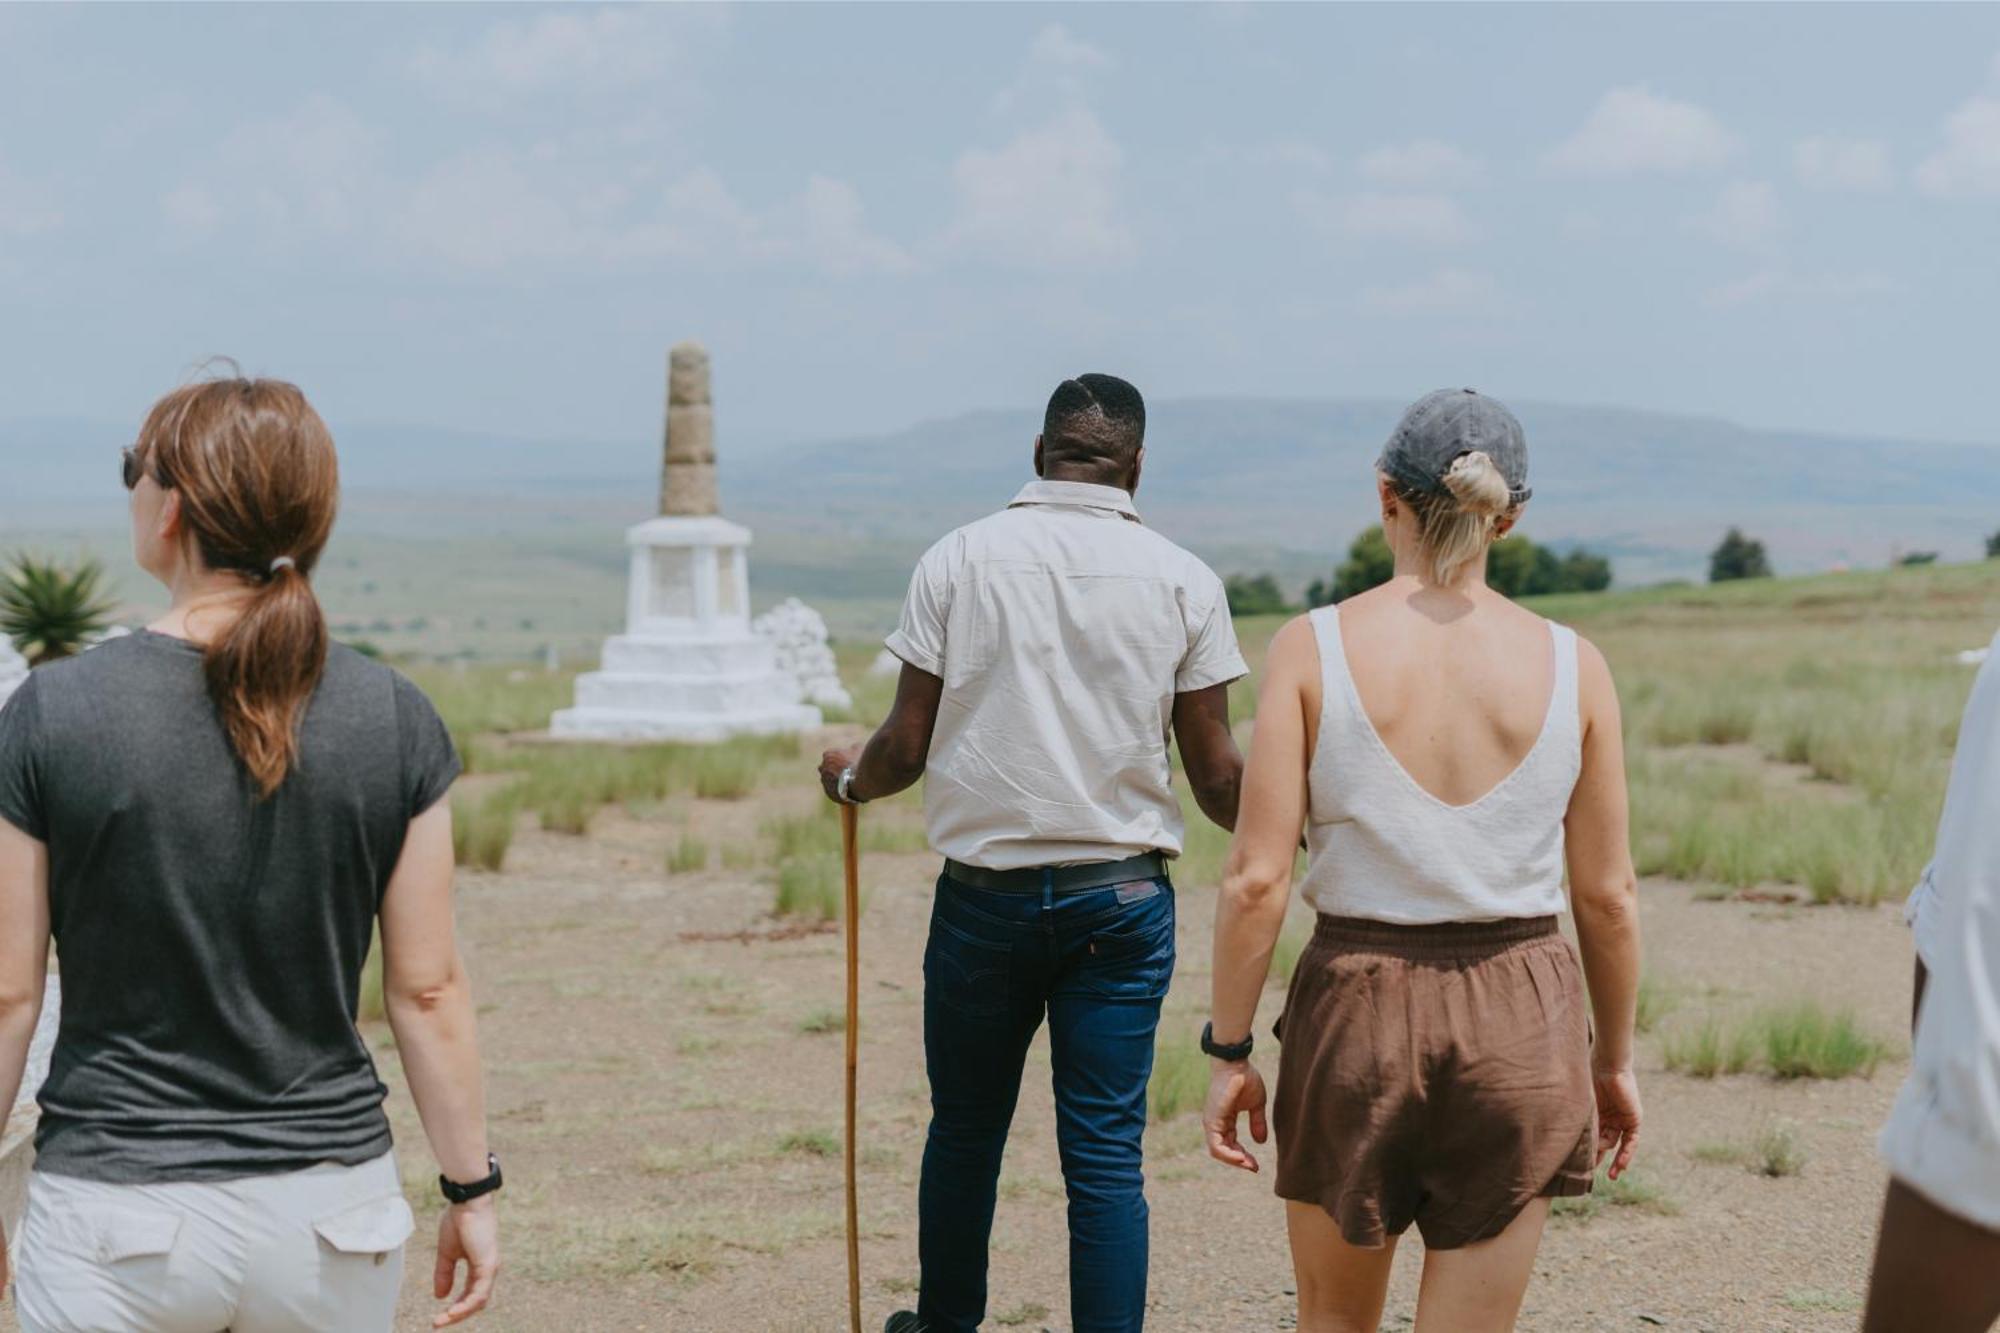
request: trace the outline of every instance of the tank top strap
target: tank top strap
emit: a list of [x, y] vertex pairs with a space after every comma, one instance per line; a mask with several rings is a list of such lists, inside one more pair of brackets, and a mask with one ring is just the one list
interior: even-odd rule
[[1581, 727], [1580, 711], [1578, 635], [1569, 627], [1550, 620], [1555, 660], [1555, 677], [1552, 704], [1556, 711], [1554, 715], [1565, 730], [1580, 735]]
[[1333, 729], [1331, 723], [1350, 723], [1356, 692], [1352, 682], [1340, 626], [1337, 605], [1328, 605], [1311, 610], [1310, 617], [1316, 635], [1322, 672], [1322, 699], [1320, 735], [1323, 744]]

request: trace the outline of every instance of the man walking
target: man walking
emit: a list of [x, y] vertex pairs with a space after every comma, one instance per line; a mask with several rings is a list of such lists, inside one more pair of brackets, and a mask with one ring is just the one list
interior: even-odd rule
[[925, 778], [929, 841], [944, 856], [925, 959], [925, 1050], [933, 1103], [919, 1195], [919, 1308], [892, 1316], [884, 1333], [970, 1333], [985, 1317], [987, 1254], [1000, 1164], [1031, 1038], [1049, 1021], [1060, 1155], [1068, 1194], [1073, 1333], [1136, 1333], [1143, 1325], [1149, 1250], [1141, 1149], [1155, 1030], [1174, 964], [1174, 898], [1165, 863], [1182, 850], [1183, 820], [1172, 786], [1168, 741], [1174, 734], [1200, 810], [1225, 829], [1234, 826], [1243, 760], [1230, 734], [1226, 685], [1246, 673], [1220, 580], [1203, 563], [1142, 525], [1132, 499], [1143, 467], [1144, 402], [1134, 386], [1107, 374], [1065, 380], [1052, 394], [1034, 451], [1036, 477], [1005, 510], [947, 535], [920, 560], [890, 650], [905, 663], [891, 715], [863, 748], [826, 753], [820, 775], [833, 800], [857, 802], [888, 796]]

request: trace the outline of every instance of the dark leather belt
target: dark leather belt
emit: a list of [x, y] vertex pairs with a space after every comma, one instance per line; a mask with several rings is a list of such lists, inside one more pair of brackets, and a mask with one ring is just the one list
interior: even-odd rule
[[1161, 853], [1153, 852], [1113, 862], [998, 870], [970, 866], [950, 860], [946, 862], [945, 873], [950, 879], [972, 887], [1003, 892], [1041, 892], [1047, 879], [1051, 891], [1059, 893], [1075, 892], [1135, 881], [1166, 878], [1168, 861]]

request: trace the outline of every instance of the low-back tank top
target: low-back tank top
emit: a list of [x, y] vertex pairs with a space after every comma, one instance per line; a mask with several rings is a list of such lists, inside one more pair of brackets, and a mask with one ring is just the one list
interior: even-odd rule
[[1303, 897], [1322, 913], [1408, 924], [1532, 917], [1560, 913], [1564, 907], [1564, 820], [1582, 764], [1575, 633], [1549, 621], [1555, 668], [1549, 707], [1537, 739], [1518, 765], [1469, 805], [1450, 805], [1422, 787], [1390, 752], [1365, 711], [1348, 665], [1336, 606], [1311, 612], [1321, 659], [1324, 701], [1309, 770], [1308, 863], [1302, 883]]

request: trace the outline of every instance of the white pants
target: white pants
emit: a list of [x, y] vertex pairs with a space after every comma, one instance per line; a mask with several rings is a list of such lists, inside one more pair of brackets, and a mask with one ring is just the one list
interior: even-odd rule
[[20, 1242], [16, 1302], [22, 1333], [383, 1333], [391, 1328], [403, 1269], [403, 1246], [414, 1226], [392, 1153], [358, 1166], [321, 1165], [304, 1171], [211, 1184], [115, 1185], [35, 1172]]

